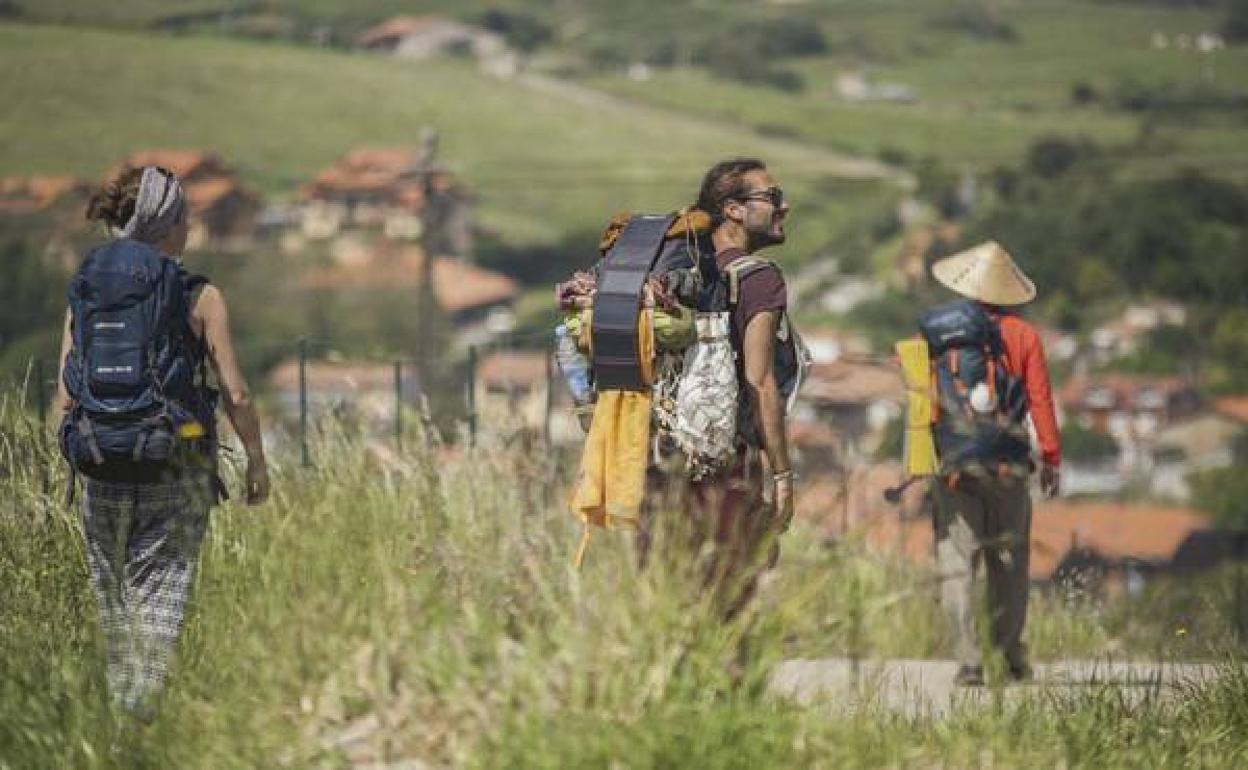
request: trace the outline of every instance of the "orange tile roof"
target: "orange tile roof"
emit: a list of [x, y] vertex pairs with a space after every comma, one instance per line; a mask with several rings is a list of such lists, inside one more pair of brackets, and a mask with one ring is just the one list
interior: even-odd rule
[[77, 190], [85, 190], [87, 186], [85, 182], [71, 175], [34, 175], [30, 176], [15, 176], [0, 178], [0, 195], [7, 199], [0, 203], [0, 207], [18, 210], [41, 210], [51, 205], [65, 196]]
[[236, 193], [251, 197], [250, 193], [236, 180], [228, 178], [217, 178], [187, 183], [185, 189], [191, 213], [197, 214], [210, 208], [219, 201], [231, 194]]
[[830, 425], [825, 422], [814, 420], [791, 421], [788, 428], [788, 440], [794, 446], [806, 449], [824, 449], [838, 447], [840, 443], [837, 431]]
[[[423, 251], [415, 246], [392, 249], [382, 245], [367, 264], [360, 266], [341, 265], [313, 270], [304, 276], [303, 285], [307, 288], [325, 290], [357, 290], [416, 289], [421, 285], [424, 256]], [[440, 257], [435, 259], [432, 268], [433, 292], [441, 307], [452, 314], [480, 307], [487, 307], [514, 299], [520, 292], [519, 284], [513, 278], [476, 266], [458, 258]]]
[[216, 153], [204, 150], [188, 149], [151, 149], [130, 153], [109, 175], [114, 175], [125, 167], [160, 166], [172, 172], [181, 179], [187, 178], [206, 165], [221, 173], [226, 171], [223, 161]]
[[843, 404], [865, 404], [879, 400], [901, 401], [904, 396], [904, 385], [897, 369], [877, 365], [840, 360], [812, 365], [810, 375], [801, 392], [803, 398], [810, 401]]
[[1248, 423], [1248, 395], [1238, 395], [1219, 398], [1215, 400], [1213, 407], [1218, 413], [1242, 423]]
[[477, 377], [484, 383], [504, 386], [523, 385], [531, 385], [545, 381], [548, 376], [549, 361], [546, 354], [534, 351], [499, 351], [488, 355], [478, 364]]
[[1032, 555], [1031, 572], [1033, 579], [1049, 577], [1060, 560], [1073, 546], [1088, 548], [1111, 560], [1130, 558], [1156, 563], [1165, 563], [1171, 560], [1184, 540], [1194, 532], [1211, 528], [1211, 519], [1207, 516], [1189, 508], [1115, 503], [1078, 503], [1062, 501], [1046, 501], [1037, 506], [1032, 523]]
[[[305, 371], [307, 387], [312, 392], [354, 393], [378, 391], [392, 391], [394, 387], [394, 364], [352, 361], [308, 361]], [[279, 363], [270, 373], [267, 379], [268, 386], [276, 390], [294, 390], [298, 388], [299, 378], [299, 359], [292, 358]]]
[[[1089, 549], [1111, 561], [1133, 559], [1156, 564], [1170, 563], [1190, 534], [1210, 529], [1210, 518], [1192, 509], [1145, 504], [1089, 503], [1063, 501], [1039, 501], [1033, 512], [1029, 570], [1031, 580], [1048, 580], [1072, 548]], [[931, 564], [934, 548], [934, 532], [930, 518], [898, 515], [914, 513], [903, 504], [901, 509], [877, 501], [883, 488], [872, 482], [863, 490], [850, 489], [847, 504], [843, 485], [829, 477], [799, 488], [796, 501], [799, 515], [821, 518], [829, 535], [841, 534], [843, 518], [848, 520], [850, 534], [859, 534], [874, 551], [899, 554], [916, 563]]]
[[1110, 373], [1070, 378], [1059, 392], [1060, 402], [1069, 408], [1079, 408], [1091, 391], [1105, 389], [1111, 394], [1116, 407], [1131, 405], [1143, 390], [1156, 390], [1168, 397], [1189, 389], [1190, 385], [1182, 378], [1177, 376], [1157, 376]]
[[421, 151], [412, 147], [359, 147], [352, 149], [335, 165], [342, 168], [357, 170], [387, 170], [397, 172], [410, 170], [419, 164], [421, 157]]
[[393, 39], [410, 35], [437, 24], [451, 23], [447, 18], [436, 15], [413, 15], [394, 17], [363, 32], [356, 39], [356, 43], [361, 46], [368, 47]]
[[442, 307], [448, 312], [453, 314], [461, 311], [498, 304], [514, 299], [520, 292], [519, 284], [510, 277], [478, 267], [460, 259], [443, 257], [435, 260], [433, 272], [434, 293]]

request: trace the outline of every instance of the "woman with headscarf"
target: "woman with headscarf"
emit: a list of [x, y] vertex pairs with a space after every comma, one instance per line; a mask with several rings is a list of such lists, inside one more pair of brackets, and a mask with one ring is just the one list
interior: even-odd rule
[[[176, 644], [209, 511], [221, 491], [215, 473], [214, 393], [204, 381], [205, 364], [211, 364], [227, 414], [247, 455], [245, 501], [254, 505], [267, 499], [269, 483], [258, 420], [234, 352], [225, 300], [218, 287], [175, 266], [173, 285], [178, 296], [166, 306], [180, 309], [171, 329], [158, 331], [176, 350], [162, 355], [184, 357], [184, 367], [200, 371], [200, 388], [212, 395], [197, 400], [207, 412], [176, 429], [187, 445], [205, 446], [192, 438], [206, 434], [205, 462], [169, 461], [155, 473], [139, 460], [152, 455], [154, 441], [145, 436], [133, 449], [134, 463], [102, 461], [109, 448], [97, 430], [93, 433], [84, 408], [107, 397], [110, 376], [116, 396], [116, 372], [131, 370], [125, 363], [101, 365], [100, 338], [123, 321], [102, 315], [79, 319], [75, 330], [74, 308], [109, 291], [131, 276], [118, 267], [137, 254], [162, 273], [184, 251], [189, 233], [186, 197], [177, 177], [163, 168], [151, 166], [126, 170], [91, 196], [86, 218], [106, 224], [116, 239], [91, 252], [72, 286], [61, 351], [58, 402], [67, 419], [62, 426], [62, 449], [76, 428], [99, 466], [85, 479], [82, 511], [86, 548], [101, 630], [107, 646], [107, 680], [114, 701], [145, 721], [154, 716], [154, 700], [162, 691], [172, 650]], [[164, 400], [170, 376], [156, 386]], [[89, 265], [100, 284], [94, 286], [85, 275]], [[158, 354], [148, 350], [146, 367], [155, 369], [150, 357]]]

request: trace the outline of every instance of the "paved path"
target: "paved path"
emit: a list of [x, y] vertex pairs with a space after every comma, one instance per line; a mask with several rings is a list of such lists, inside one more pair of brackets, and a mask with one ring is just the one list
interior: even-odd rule
[[1218, 666], [1204, 664], [1097, 661], [1087, 660], [1035, 664], [1035, 679], [1029, 683], [998, 688], [966, 688], [953, 685], [957, 665], [950, 661], [910, 660], [865, 660], [856, 666], [848, 659], [788, 660], [777, 666], [771, 680], [771, 691], [805, 705], [824, 706], [838, 710], [851, 710], [861, 707], [885, 709], [909, 716], [944, 716], [960, 706], [993, 703], [998, 696], [1009, 702], [1037, 692], [1069, 697], [1089, 688], [1115, 686], [1128, 698], [1138, 702], [1151, 697], [1169, 698], [1182, 693], [1184, 685], [1212, 680], [1218, 673]]

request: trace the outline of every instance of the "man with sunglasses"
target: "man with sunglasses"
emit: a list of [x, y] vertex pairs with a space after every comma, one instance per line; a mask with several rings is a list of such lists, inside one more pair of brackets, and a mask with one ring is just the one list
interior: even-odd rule
[[[775, 535], [787, 528], [793, 512], [793, 473], [785, 433], [785, 409], [776, 368], [777, 333], [786, 314], [787, 294], [783, 276], [773, 264], [752, 258], [756, 252], [785, 241], [784, 223], [790, 209], [783, 192], [762, 161], [748, 157], [717, 162], [705, 175], [696, 207], [712, 217], [711, 242], [721, 276], [738, 271], [737, 295], [731, 306], [731, 333], [738, 360], [742, 415], [737, 462], [721, 476], [694, 485], [694, 493], [702, 502], [703, 514], [718, 519], [710, 523], [721, 553], [717, 570], [722, 578], [740, 582], [742, 590], [729, 604], [728, 613], [734, 614], [751, 596], [758, 578], [757, 563], [765, 558], [761, 548], [766, 547], [765, 566], [772, 566], [779, 555]], [[763, 473], [770, 473], [774, 494], [771, 506], [763, 498]]]

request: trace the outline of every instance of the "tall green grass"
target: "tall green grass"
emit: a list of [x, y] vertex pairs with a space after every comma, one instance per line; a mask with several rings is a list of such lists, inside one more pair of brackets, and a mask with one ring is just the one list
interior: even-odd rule
[[[565, 470], [552, 458], [499, 450], [413, 450], [400, 459], [328, 433], [316, 445], [311, 470], [276, 458], [273, 499], [258, 509], [227, 505], [216, 510], [201, 562], [194, 603], [161, 713], [151, 726], [138, 725], [108, 707], [76, 514], [59, 504], [59, 473], [43, 474], [57, 464], [37, 427], [10, 392], [0, 403], [0, 768], [329, 768], [412, 759], [447, 767], [696, 767], [719, 768], [928, 766], [1235, 766], [1248, 756], [1248, 680], [1238, 671], [1180, 698], [1130, 703], [1112, 688], [1093, 688], [1062, 701], [1037, 693], [1017, 705], [966, 709], [943, 721], [794, 705], [767, 693], [768, 672], [782, 658], [825, 654], [934, 656], [944, 649], [944, 633], [926, 576], [846, 547], [826, 548], [805, 524], [786, 536], [782, 561], [747, 612], [729, 624], [698, 589], [691, 557], [668, 539], [646, 571], [638, 571], [626, 535], [596, 535], [580, 573], [568, 564], [581, 532], [561, 504]], [[1038, 656], [1055, 656], [1086, 636], [1109, 635], [1103, 614], [1040, 603], [1031, 625]]]

